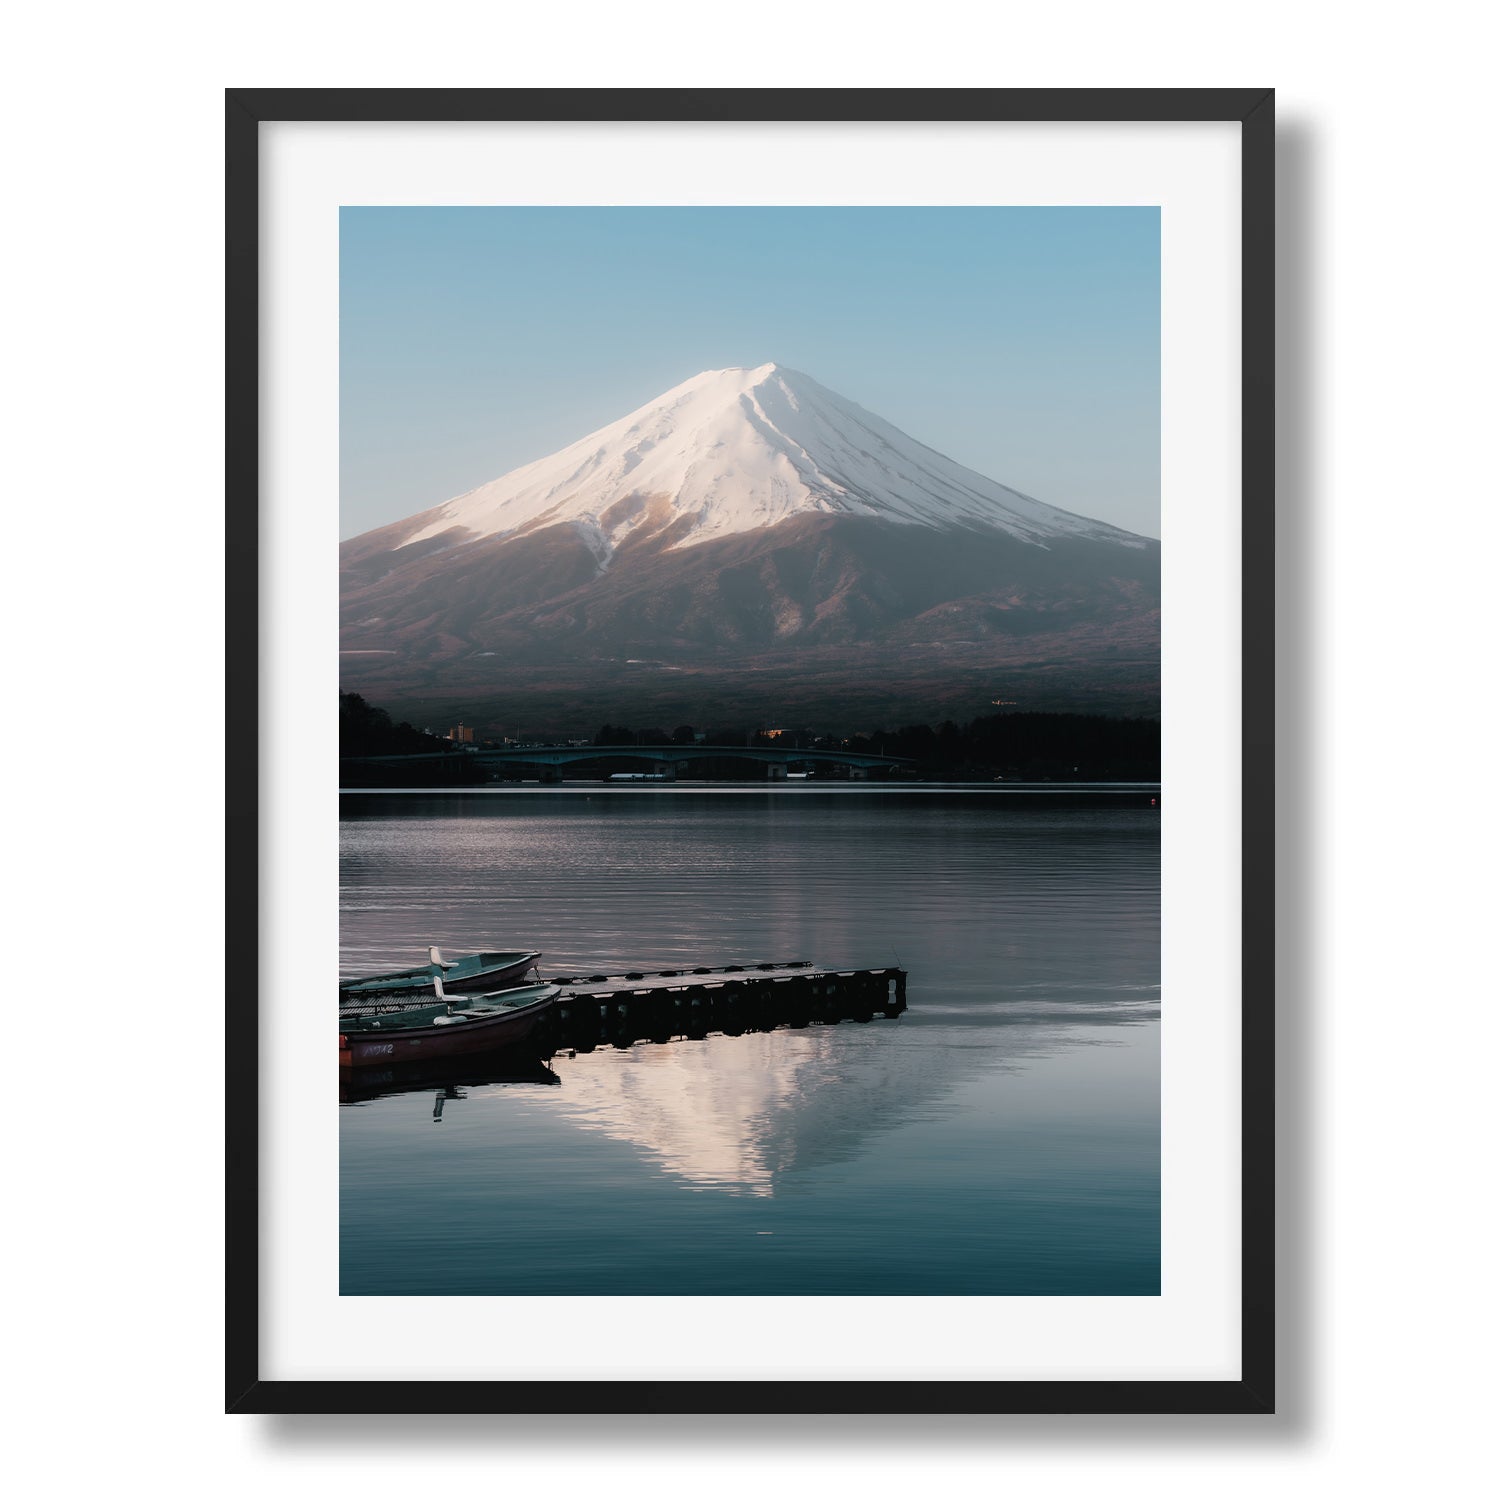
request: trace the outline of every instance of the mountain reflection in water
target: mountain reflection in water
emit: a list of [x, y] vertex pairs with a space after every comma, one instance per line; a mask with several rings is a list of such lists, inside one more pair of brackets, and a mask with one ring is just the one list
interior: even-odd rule
[[598, 1054], [558, 1062], [563, 1089], [556, 1108], [562, 1116], [631, 1146], [665, 1171], [693, 1185], [769, 1196], [796, 1168], [848, 1158], [901, 1109], [914, 1090], [900, 1075], [916, 1061], [896, 1047], [860, 1048], [827, 1027], [634, 1047], [627, 1052]]
[[347, 1294], [789, 1294], [1154, 1295], [1159, 1289], [1157, 830], [1155, 815], [1129, 810], [980, 810], [960, 799], [879, 806], [649, 794], [603, 809], [578, 799], [360, 797], [344, 821], [344, 968], [372, 970], [433, 940], [459, 951], [515, 941], [544, 950], [544, 973], [800, 956], [829, 965], [900, 961], [909, 973], [908, 1012], [892, 1017], [583, 1050], [493, 1069], [474, 1059], [460, 1077], [360, 1079], [342, 1092], [342, 1290]]

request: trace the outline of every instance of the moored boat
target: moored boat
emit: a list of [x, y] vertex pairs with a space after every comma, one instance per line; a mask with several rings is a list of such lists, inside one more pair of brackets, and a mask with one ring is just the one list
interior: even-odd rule
[[541, 956], [539, 951], [478, 952], [455, 960], [444, 961], [439, 947], [428, 948], [430, 963], [407, 970], [341, 980], [339, 984], [341, 1003], [348, 997], [417, 990], [432, 990], [435, 978], [440, 976], [447, 993], [469, 993], [496, 990], [508, 984], [520, 982], [526, 973], [535, 967]]
[[444, 1059], [514, 1047], [535, 1038], [545, 1022], [560, 987], [548, 984], [517, 985], [477, 995], [448, 996], [441, 975], [434, 977], [435, 1002], [406, 1005], [364, 997], [363, 1003], [342, 994], [339, 1021], [339, 1059], [341, 1068]]
[[504, 1048], [470, 1056], [339, 1070], [339, 1103], [356, 1103], [381, 1097], [438, 1089], [452, 1096], [459, 1088], [498, 1085], [560, 1086], [562, 1078], [549, 1067], [550, 1055], [543, 1046], [522, 1046], [514, 1049]]

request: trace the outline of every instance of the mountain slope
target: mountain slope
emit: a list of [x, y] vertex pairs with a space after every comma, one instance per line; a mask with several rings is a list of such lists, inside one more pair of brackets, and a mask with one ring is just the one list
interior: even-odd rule
[[561, 714], [572, 684], [585, 722], [613, 662], [687, 673], [706, 689], [711, 678], [754, 666], [750, 697], [773, 701], [818, 662], [823, 693], [844, 663], [848, 680], [839, 697], [858, 708], [862, 673], [872, 702], [884, 700], [875, 679], [903, 676], [914, 652], [944, 648], [927, 695], [948, 700], [959, 677], [980, 708], [985, 672], [1026, 664], [1050, 670], [1053, 689], [1086, 700], [1124, 690], [1135, 704], [1154, 698], [1159, 544], [1056, 509], [967, 470], [800, 374], [769, 366], [704, 373], [576, 444], [420, 515], [349, 541], [341, 548], [344, 679], [364, 692], [415, 698], [452, 693], [474, 702], [491, 695], [534, 697], [546, 685], [550, 715]]
[[1084, 536], [1139, 546], [1129, 533], [1053, 508], [965, 468], [799, 373], [771, 365], [703, 372], [625, 417], [555, 453], [405, 522], [398, 534], [402, 546], [521, 535], [546, 526], [572, 522], [602, 562], [643, 524], [672, 534], [668, 546], [679, 547], [771, 526], [805, 514], [852, 515], [908, 524], [994, 528], [1043, 545], [1051, 537]]

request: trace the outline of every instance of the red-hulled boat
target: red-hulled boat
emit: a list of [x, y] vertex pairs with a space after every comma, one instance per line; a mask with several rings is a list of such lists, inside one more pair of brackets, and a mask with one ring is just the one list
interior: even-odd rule
[[441, 976], [435, 978], [436, 1003], [411, 1005], [370, 1001], [355, 1006], [341, 997], [339, 1024], [339, 1061], [342, 1068], [451, 1058], [515, 1047], [538, 1037], [560, 987], [546, 984], [516, 986], [476, 996], [447, 997]]

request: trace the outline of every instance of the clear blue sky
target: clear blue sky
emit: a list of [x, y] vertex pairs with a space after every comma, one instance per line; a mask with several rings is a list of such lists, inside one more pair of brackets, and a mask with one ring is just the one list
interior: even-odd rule
[[423, 510], [574, 441], [704, 369], [778, 362], [804, 372], [950, 457], [1039, 499], [1152, 536], [1159, 535], [1159, 212], [1154, 208], [353, 208], [341, 210], [342, 530], [346, 537]]

